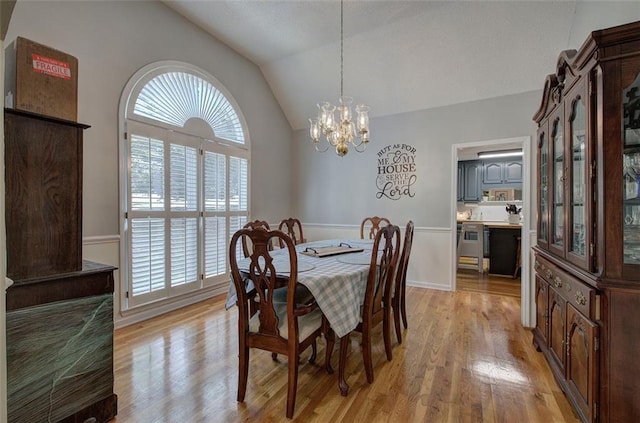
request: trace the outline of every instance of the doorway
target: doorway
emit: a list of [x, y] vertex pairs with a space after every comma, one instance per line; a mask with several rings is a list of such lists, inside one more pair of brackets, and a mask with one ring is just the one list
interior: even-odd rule
[[[529, 268], [530, 258], [530, 229], [531, 215], [533, 208], [531, 204], [531, 171], [530, 136], [514, 138], [502, 139], [456, 144], [452, 146], [452, 172], [453, 188], [458, 187], [458, 161], [477, 160], [479, 152], [502, 150], [521, 149], [523, 153], [522, 158], [522, 191], [520, 241], [520, 285], [521, 321], [524, 327], [531, 327], [533, 320], [532, 312], [533, 308], [531, 303], [533, 296], [531, 289], [531, 281]], [[451, 201], [452, 209], [452, 232], [451, 236], [452, 254], [452, 289], [456, 291], [458, 283], [456, 278], [458, 267], [457, 259], [458, 223], [458, 198], [456, 189], [452, 189]], [[495, 286], [497, 290], [503, 285], [508, 283], [507, 277], [502, 281], [484, 272], [466, 270], [461, 274], [460, 283], [466, 290], [473, 286], [473, 280], [480, 284], [475, 288], [482, 289], [482, 284]], [[475, 210], [474, 220], [486, 220], [480, 210], [486, 210], [479, 206], [480, 202], [476, 201], [475, 203], [461, 203]], [[505, 292], [513, 292], [513, 285], [509, 288]], [[507, 288], [506, 284], [503, 288]]]

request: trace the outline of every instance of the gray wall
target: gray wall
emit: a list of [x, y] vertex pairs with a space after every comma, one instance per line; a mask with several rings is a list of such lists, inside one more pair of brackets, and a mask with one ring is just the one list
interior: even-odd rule
[[[323, 154], [315, 152], [306, 131], [295, 131], [294, 136], [294, 148], [298, 166], [295, 173], [299, 175], [295, 187], [294, 208], [304, 222], [328, 224], [359, 224], [364, 216], [377, 214], [386, 216], [395, 222], [405, 222], [412, 218], [416, 226], [450, 228], [453, 212], [451, 208], [452, 145], [462, 143], [527, 136], [535, 137], [536, 126], [532, 118], [540, 103], [541, 90], [525, 93], [416, 112], [371, 119], [371, 142], [364, 154], [351, 151], [342, 159], [330, 150]], [[416, 148], [416, 182], [413, 187], [414, 197], [406, 196], [398, 200], [376, 199], [377, 154], [380, 149], [391, 144], [409, 144]], [[545, 80], [542, 75], [541, 88]]]
[[162, 60], [176, 60], [191, 63], [214, 75], [228, 90], [237, 102], [247, 122], [252, 146], [251, 182], [253, 215], [272, 221], [289, 214], [291, 207], [289, 186], [292, 174], [289, 167], [276, 165], [291, 161], [290, 145], [291, 128], [257, 66], [194, 26], [159, 2], [143, 1], [17, 1], [5, 42], [5, 47], [19, 35], [76, 56], [79, 60], [78, 121], [93, 126], [85, 132], [84, 147], [83, 233], [85, 237], [117, 235], [119, 231], [118, 212], [118, 107], [123, 88], [131, 76], [140, 68], [149, 63]]

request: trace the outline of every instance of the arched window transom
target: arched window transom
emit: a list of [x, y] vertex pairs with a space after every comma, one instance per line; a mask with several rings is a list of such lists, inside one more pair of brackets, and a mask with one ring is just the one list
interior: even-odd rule
[[209, 124], [216, 137], [244, 144], [244, 136], [241, 122], [233, 107], [224, 95], [210, 83], [196, 75], [183, 72], [168, 72], [156, 76], [145, 84], [135, 101], [133, 112], [136, 115], [179, 127], [183, 127], [189, 119], [200, 118]]

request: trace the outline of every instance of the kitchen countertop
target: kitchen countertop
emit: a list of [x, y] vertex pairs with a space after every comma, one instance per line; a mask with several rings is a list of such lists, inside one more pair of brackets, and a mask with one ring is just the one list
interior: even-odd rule
[[501, 221], [491, 220], [480, 220], [462, 219], [458, 219], [457, 222], [460, 223], [471, 223], [482, 224], [486, 227], [493, 228], [508, 228], [519, 229], [523, 226], [519, 223], [512, 224], [505, 220]]

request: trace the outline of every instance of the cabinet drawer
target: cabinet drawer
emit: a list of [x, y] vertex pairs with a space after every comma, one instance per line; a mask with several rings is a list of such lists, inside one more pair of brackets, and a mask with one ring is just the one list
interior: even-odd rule
[[554, 284], [556, 283], [561, 284], [560, 290], [561, 289], [566, 299], [578, 310], [583, 314], [593, 320], [599, 318], [596, 308], [597, 300], [596, 298], [597, 292], [594, 288], [563, 272], [559, 272], [558, 275], [554, 276]]
[[537, 273], [552, 286], [571, 304], [584, 315], [593, 320], [599, 320], [599, 310], [598, 293], [596, 289], [589, 285], [581, 281], [555, 265], [542, 258], [537, 256], [534, 267]]
[[555, 272], [557, 274], [557, 267], [546, 260], [539, 256], [536, 256], [534, 266], [536, 273], [542, 278], [549, 283], [553, 285], [552, 280]]

